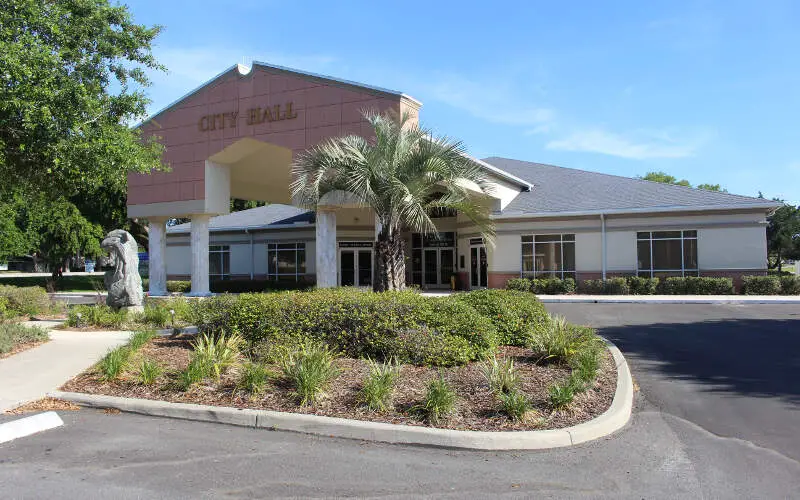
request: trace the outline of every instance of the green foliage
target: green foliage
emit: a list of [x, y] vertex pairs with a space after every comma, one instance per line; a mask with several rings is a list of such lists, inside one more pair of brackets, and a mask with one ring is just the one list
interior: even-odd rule
[[181, 390], [186, 391], [190, 389], [194, 385], [202, 381], [211, 375], [212, 368], [207, 364], [206, 360], [198, 358], [192, 358], [186, 368], [178, 373], [177, 385]]
[[555, 410], [561, 410], [567, 408], [572, 402], [576, 392], [575, 380], [571, 378], [569, 380], [552, 384], [548, 389], [548, 396], [550, 404]]
[[784, 259], [791, 259], [800, 260], [800, 207], [785, 204], [779, 208], [768, 218], [767, 235], [767, 240], [769, 260], [769, 267], [781, 271]]
[[744, 276], [742, 279], [741, 293], [745, 295], [777, 295], [781, 293], [781, 278], [777, 276]]
[[663, 280], [659, 283], [658, 293], [668, 295], [728, 295], [734, 293], [733, 282], [731, 278], [696, 277], [671, 277]]
[[122, 310], [116, 311], [110, 307], [105, 305], [78, 305], [71, 308], [68, 313], [67, 326], [72, 327], [82, 327], [91, 326], [114, 329], [120, 329], [127, 319], [126, 313]]
[[[0, 284], [18, 287], [40, 287], [44, 289], [50, 288], [56, 291], [100, 291], [104, 290], [103, 276], [85, 275], [66, 275], [55, 280], [50, 277], [38, 276], [26, 276], [22, 277], [12, 276], [2, 276], [0, 279]], [[18, 253], [14, 255], [22, 255], [22, 253]]]
[[520, 382], [518, 370], [515, 367], [512, 359], [505, 359], [501, 361], [494, 357], [484, 362], [481, 368], [482, 372], [488, 383], [491, 391], [498, 393], [509, 393], [515, 391]]
[[634, 295], [652, 295], [656, 294], [657, 289], [660, 279], [656, 277], [652, 278], [632, 276], [627, 278], [628, 285], [630, 293]]
[[151, 340], [158, 335], [152, 330], [144, 330], [133, 333], [128, 343], [129, 347], [134, 351], [137, 351]]
[[11, 312], [8, 299], [0, 294], [0, 322], [12, 316], [12, 312]]
[[583, 280], [578, 287], [579, 293], [594, 295], [626, 295], [630, 293], [630, 287], [627, 279], [623, 277], [615, 277], [604, 280]]
[[323, 142], [298, 156], [292, 166], [292, 196], [301, 206], [316, 207], [320, 199], [328, 193], [339, 191], [354, 193], [359, 203], [373, 210], [382, 228], [377, 237], [376, 247], [377, 273], [374, 280], [374, 290], [379, 291], [405, 288], [405, 251], [400, 232], [406, 230], [424, 233], [432, 233], [438, 231], [430, 215], [445, 208], [456, 210], [478, 228], [489, 242], [494, 238], [494, 225], [490, 215], [490, 204], [481, 203], [467, 184], [486, 192], [491, 190], [489, 178], [483, 168], [468, 157], [462, 144], [443, 137], [436, 137], [431, 131], [420, 128], [407, 113], [402, 116], [366, 111], [363, 118], [373, 126], [375, 140], [368, 140], [355, 134]]
[[204, 334], [194, 342], [194, 350], [192, 354], [192, 361], [206, 367], [207, 373], [212, 375], [218, 380], [223, 372], [236, 362], [240, 353], [240, 349], [244, 342], [241, 336], [237, 334], [226, 335], [222, 334], [215, 337], [208, 334]]
[[525, 292], [530, 292], [532, 287], [531, 280], [524, 278], [514, 278], [507, 281], [506, 285], [506, 289], [511, 290]]
[[543, 279], [535, 279], [531, 280], [531, 291], [536, 294], [553, 295], [574, 293], [576, 289], [576, 281], [572, 278], [559, 279], [557, 278], [547, 278]]
[[327, 346], [320, 344], [308, 344], [300, 351], [289, 356], [284, 363], [283, 370], [285, 376], [292, 384], [295, 396], [301, 405], [314, 404], [325, 395], [325, 390], [330, 381], [337, 376], [339, 372], [335, 365], [336, 355]]
[[137, 376], [138, 382], [143, 385], [153, 385], [163, 372], [163, 368], [156, 361], [148, 359], [142, 359], [138, 367]]
[[123, 181], [127, 170], [146, 172], [161, 167], [160, 156], [161, 148], [148, 141], [142, 141], [138, 130], [128, 126], [145, 116], [148, 101], [141, 89], [149, 84], [144, 69], [159, 69], [149, 47], [161, 29], [133, 24], [127, 7], [108, 4], [107, 0], [43, 2], [35, 0], [18, 0], [4, 5], [0, 12], [0, 72], [4, 76], [4, 83], [0, 88], [0, 176], [0, 192], [23, 187], [55, 194], [56, 198], [63, 193], [73, 194], [88, 186], [93, 188], [118, 180]]
[[16, 347], [17, 345], [35, 342], [45, 341], [49, 339], [49, 334], [46, 329], [36, 326], [29, 327], [16, 322], [4, 322], [0, 321], [0, 354], [6, 354]]
[[399, 366], [396, 361], [385, 361], [381, 363], [369, 359], [369, 373], [365, 379], [359, 395], [359, 400], [369, 409], [373, 411], [386, 411], [391, 405], [391, 401], [395, 383], [400, 373]]
[[262, 363], [248, 362], [242, 366], [237, 383], [237, 388], [246, 392], [252, 396], [258, 396], [263, 393], [269, 380], [273, 375]]
[[169, 310], [161, 306], [151, 306], [147, 305], [137, 319], [139, 322], [163, 329], [171, 320], [171, 316]]
[[191, 321], [204, 331], [228, 331], [239, 333], [251, 344], [283, 345], [301, 345], [307, 340], [322, 342], [351, 357], [382, 359], [395, 358], [402, 362], [447, 366], [461, 364], [489, 356], [495, 348], [496, 334], [491, 322], [468, 305], [453, 297], [427, 298], [410, 291], [383, 293], [379, 294], [348, 289], [319, 289], [308, 292], [286, 292], [267, 294], [222, 295], [192, 304]]
[[600, 340], [592, 328], [569, 324], [564, 317], [552, 317], [547, 327], [541, 330], [534, 338], [530, 346], [535, 355], [547, 360], [565, 363], [571, 362], [575, 356], [585, 349], [595, 349]]
[[428, 385], [424, 400], [418, 408], [431, 425], [438, 425], [450, 415], [455, 408], [457, 397], [455, 392], [444, 378], [441, 373], [437, 378], [433, 379]]
[[780, 276], [781, 290], [781, 295], [800, 295], [800, 276]]
[[572, 376], [575, 377], [586, 386], [590, 384], [596, 379], [600, 364], [600, 351], [598, 342], [597, 348], [589, 348], [583, 349], [577, 352], [570, 362], [572, 370]]
[[498, 394], [498, 398], [500, 399], [503, 411], [514, 421], [520, 421], [524, 420], [526, 416], [531, 409], [531, 403], [527, 396], [522, 392], [518, 390], [513, 390], [508, 392], [502, 392]]
[[549, 317], [544, 306], [536, 297], [529, 293], [510, 290], [487, 289], [454, 295], [455, 299], [469, 305], [483, 316], [491, 321], [497, 331], [498, 344], [505, 345], [525, 346], [530, 342], [536, 331], [546, 326]]
[[117, 379], [125, 370], [129, 362], [132, 352], [131, 348], [127, 345], [118, 347], [109, 351], [101, 360], [97, 365], [103, 380], [109, 381]]
[[37, 287], [19, 287], [4, 285], [0, 285], [0, 298], [4, 298], [6, 305], [6, 312], [10, 317], [21, 316], [33, 316], [44, 313], [49, 311], [51, 307], [51, 302], [47, 293], [43, 288]]
[[648, 181], [669, 184], [679, 185], [688, 187], [692, 187], [688, 180], [679, 180], [675, 177], [664, 172], [660, 171], [652, 171], [654, 172], [649, 172], [638, 178]]

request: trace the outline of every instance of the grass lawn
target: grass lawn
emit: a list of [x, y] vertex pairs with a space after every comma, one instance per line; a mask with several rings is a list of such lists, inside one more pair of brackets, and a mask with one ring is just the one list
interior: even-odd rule
[[[67, 275], [55, 281], [55, 291], [105, 291], [103, 275], [81, 275], [73, 276]], [[20, 287], [24, 287], [37, 286], [47, 288], [47, 283], [50, 279], [50, 275], [17, 277], [12, 273], [0, 273], [0, 285], [8, 285]]]

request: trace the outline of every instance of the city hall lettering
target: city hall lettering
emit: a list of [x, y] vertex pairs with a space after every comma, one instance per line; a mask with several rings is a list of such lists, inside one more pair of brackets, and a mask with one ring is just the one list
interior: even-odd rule
[[[278, 104], [273, 106], [264, 108], [258, 107], [251, 108], [246, 111], [247, 125], [255, 125], [267, 122], [289, 120], [297, 118], [297, 112], [293, 108], [293, 103], [289, 102], [282, 106]], [[201, 132], [223, 129], [227, 127], [237, 127], [238, 111], [229, 112], [206, 115], [202, 116], [199, 120], [198, 127]]]

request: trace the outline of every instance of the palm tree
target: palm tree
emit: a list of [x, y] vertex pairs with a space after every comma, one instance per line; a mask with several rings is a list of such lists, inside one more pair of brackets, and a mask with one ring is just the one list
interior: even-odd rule
[[362, 115], [374, 128], [375, 138], [370, 140], [354, 135], [330, 139], [298, 156], [292, 167], [292, 195], [299, 204], [314, 209], [325, 194], [337, 191], [347, 192], [359, 206], [372, 208], [381, 227], [375, 245], [377, 271], [373, 286], [375, 291], [402, 289], [405, 285], [405, 252], [401, 230], [423, 233], [436, 233], [437, 229], [431, 218], [431, 211], [438, 209], [454, 209], [471, 220], [489, 242], [493, 242], [494, 226], [489, 216], [491, 208], [484, 195], [491, 193], [491, 186], [482, 168], [468, 157], [462, 144], [444, 137], [436, 137], [410, 120], [409, 115], [386, 114], [366, 110]]

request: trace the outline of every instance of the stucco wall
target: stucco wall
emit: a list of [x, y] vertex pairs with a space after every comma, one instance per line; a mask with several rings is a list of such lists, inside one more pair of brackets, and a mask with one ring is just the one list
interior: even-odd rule
[[698, 264], [701, 269], [727, 270], [766, 269], [767, 262], [766, 227], [744, 227], [742, 228], [719, 228], [698, 230]]

